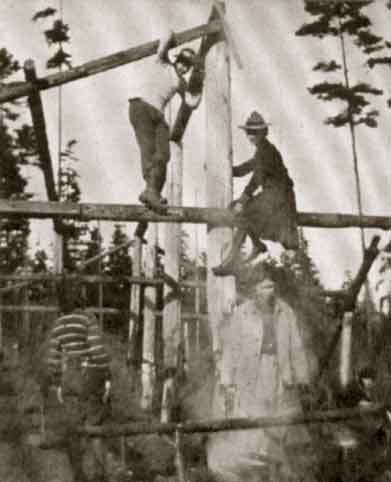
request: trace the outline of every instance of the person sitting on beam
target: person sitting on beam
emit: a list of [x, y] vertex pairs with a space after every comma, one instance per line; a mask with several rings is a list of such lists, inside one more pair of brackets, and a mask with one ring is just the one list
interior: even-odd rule
[[[238, 261], [241, 247], [248, 234], [253, 244], [253, 250], [246, 262], [252, 261], [262, 252], [266, 252], [267, 248], [262, 240], [269, 240], [279, 242], [288, 250], [294, 250], [298, 248], [299, 240], [297, 226], [297, 217], [296, 202], [293, 184], [279, 151], [267, 138], [269, 125], [257, 111], [253, 111], [244, 125], [238, 127], [244, 130], [249, 140], [256, 148], [254, 156], [248, 161], [233, 167], [233, 177], [240, 177], [252, 172], [252, 177], [239, 198], [231, 203], [230, 207], [235, 215], [235, 223], [237, 227], [229, 254], [220, 266], [212, 268], [215, 276], [225, 276], [233, 274]], [[257, 193], [260, 187], [261, 191]]]
[[[169, 48], [175, 44], [174, 32], [170, 32], [160, 43], [153, 72], [144, 84], [142, 93], [129, 99], [129, 118], [134, 130], [140, 151], [143, 177], [146, 183], [146, 188], [139, 197], [140, 201], [154, 211], [160, 214], [164, 214], [167, 208], [165, 199], [161, 197], [161, 192], [164, 186], [166, 179], [167, 164], [170, 158], [170, 148], [169, 144], [170, 136], [169, 127], [165, 119], [164, 112], [165, 108], [176, 94], [179, 93], [188, 106], [193, 109], [199, 105], [203, 80], [203, 71], [192, 48], [183, 48], [172, 63], [168, 54]], [[197, 81], [192, 82], [192, 92], [188, 90], [188, 85], [184, 77], [194, 66], [198, 71]]]

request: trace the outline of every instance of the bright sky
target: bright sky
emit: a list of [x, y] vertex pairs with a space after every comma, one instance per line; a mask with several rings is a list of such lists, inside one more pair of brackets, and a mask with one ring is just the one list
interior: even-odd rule
[[[317, 100], [308, 94], [307, 88], [322, 77], [311, 70], [318, 60], [339, 59], [338, 45], [332, 41], [297, 37], [293, 34], [306, 18], [301, 0], [227, 0], [228, 20], [244, 66], [240, 71], [233, 62], [232, 73], [232, 98], [234, 155], [236, 162], [248, 159], [253, 152], [238, 127], [253, 109], [258, 109], [271, 124], [270, 138], [282, 153], [295, 185], [299, 211], [340, 212], [357, 212], [350, 140], [347, 129], [334, 129], [323, 124], [324, 117], [335, 111], [335, 106]], [[83, 202], [136, 203], [142, 184], [137, 145], [127, 117], [128, 100], [147, 76], [149, 60], [143, 60], [96, 76], [66, 85], [63, 89], [63, 140], [77, 139]], [[75, 65], [158, 38], [168, 28], [179, 31], [204, 23], [208, 17], [212, 4], [211, 0], [117, 0], [113, 3], [102, 0], [63, 0], [64, 21], [70, 25], [72, 42], [69, 48]], [[358, 128], [358, 148], [362, 186], [364, 212], [368, 214], [389, 214], [391, 210], [389, 193], [391, 172], [389, 162], [391, 122], [385, 107], [385, 99], [390, 96], [389, 71], [381, 68], [370, 70], [362, 66], [362, 58], [353, 58], [350, 68], [352, 79], [365, 81], [385, 90], [385, 96], [375, 102], [381, 113], [378, 129]], [[44, 75], [48, 50], [42, 34], [44, 24], [33, 24], [30, 19], [37, 10], [50, 6], [57, 8], [59, 0], [2, 0], [0, 4], [0, 26], [3, 44], [22, 62], [29, 57], [36, 61], [38, 75]], [[310, 251], [320, 271], [323, 282], [330, 288], [340, 287], [346, 270], [356, 271], [360, 263], [359, 231], [355, 229], [336, 230], [306, 229], [305, 234], [310, 244]], [[184, 205], [194, 205], [196, 194], [199, 206], [205, 203], [204, 148], [206, 137], [203, 104], [194, 114], [184, 138]], [[57, 152], [57, 91], [45, 91], [43, 97], [50, 144], [54, 160]], [[379, 33], [387, 34], [390, 15], [381, 0], [369, 11]], [[52, 236], [50, 223], [36, 222], [32, 239], [44, 245], [51, 241]], [[37, 192], [37, 199], [44, 199], [43, 178], [31, 169], [29, 191]], [[235, 193], [240, 194], [246, 180], [235, 183]], [[389, 239], [388, 234], [380, 232], [383, 246]], [[198, 228], [201, 241], [205, 238], [203, 228]], [[367, 231], [366, 236], [368, 243], [374, 233]], [[194, 227], [188, 227], [189, 235], [194, 236]]]

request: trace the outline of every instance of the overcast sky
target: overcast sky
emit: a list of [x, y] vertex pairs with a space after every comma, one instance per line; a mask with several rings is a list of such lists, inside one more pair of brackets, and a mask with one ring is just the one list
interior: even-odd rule
[[[240, 70], [232, 64], [232, 99], [234, 155], [236, 162], [248, 159], [253, 152], [238, 127], [253, 109], [258, 109], [271, 124], [270, 138], [280, 150], [295, 184], [297, 202], [299, 211], [339, 212], [356, 213], [357, 209], [350, 140], [347, 129], [335, 129], [324, 125], [323, 119], [337, 108], [317, 100], [308, 94], [307, 87], [323, 77], [311, 70], [316, 61], [339, 58], [338, 44], [333, 41], [297, 37], [293, 34], [306, 18], [301, 0], [227, 0], [228, 19], [244, 68]], [[136, 203], [142, 184], [138, 151], [133, 132], [128, 124], [127, 101], [147, 76], [150, 60], [143, 60], [90, 78], [68, 84], [63, 89], [63, 141], [75, 138], [79, 141], [77, 153], [81, 160], [79, 169], [84, 202], [121, 203]], [[72, 0], [63, 0], [64, 21], [70, 25], [72, 44], [68, 47], [75, 65], [158, 38], [169, 28], [180, 31], [205, 23], [213, 3], [209, 0]], [[362, 58], [349, 55], [352, 80], [362, 80], [385, 90], [385, 97], [376, 100], [376, 106], [381, 112], [378, 129], [358, 128], [358, 148], [362, 186], [364, 213], [378, 215], [390, 213], [390, 114], [385, 108], [385, 98], [390, 95], [390, 72], [381, 68], [370, 70], [362, 66]], [[29, 57], [35, 59], [39, 76], [44, 74], [48, 50], [42, 34], [45, 23], [31, 23], [31, 17], [37, 10], [50, 6], [57, 8], [60, 0], [0, 0], [0, 24], [3, 44], [22, 62]], [[356, 271], [360, 263], [360, 240], [358, 229], [331, 230], [306, 229], [305, 234], [310, 244], [310, 251], [320, 271], [322, 280], [327, 287], [334, 288], [341, 285], [346, 270]], [[205, 203], [204, 147], [205, 141], [205, 111], [202, 103], [200, 108], [194, 113], [184, 139], [184, 205], [194, 205], [196, 192], [199, 206]], [[52, 90], [42, 93], [50, 144], [54, 160], [57, 150], [57, 92]], [[379, 34], [387, 34], [391, 16], [384, 7], [385, 1], [380, 0], [369, 12]], [[41, 222], [33, 234], [34, 241], [46, 246], [52, 236], [50, 224]], [[44, 199], [43, 178], [30, 168], [30, 190], [37, 193], [36, 199]], [[239, 194], [246, 180], [235, 183], [235, 193]], [[383, 244], [389, 240], [389, 234], [380, 232]], [[369, 242], [374, 232], [368, 231], [366, 237]], [[199, 234], [202, 241], [204, 229], [199, 227]], [[133, 233], [134, 225], [128, 227], [129, 234]], [[189, 226], [189, 233], [194, 236], [194, 228]]]

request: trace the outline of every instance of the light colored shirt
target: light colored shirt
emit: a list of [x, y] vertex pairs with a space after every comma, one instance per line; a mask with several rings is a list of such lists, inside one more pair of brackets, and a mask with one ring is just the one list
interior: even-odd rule
[[176, 93], [184, 94], [186, 86], [184, 80], [180, 78], [176, 72], [174, 67], [170, 64], [157, 61], [151, 67], [148, 78], [138, 90], [137, 94], [133, 97], [141, 97], [146, 102], [154, 107], [164, 114], [164, 110], [166, 106], [171, 100]]

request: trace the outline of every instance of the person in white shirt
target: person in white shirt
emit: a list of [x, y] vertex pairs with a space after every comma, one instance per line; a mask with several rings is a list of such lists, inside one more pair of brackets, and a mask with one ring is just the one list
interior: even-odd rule
[[[167, 208], [166, 201], [160, 196], [165, 183], [167, 164], [170, 158], [170, 149], [169, 145], [170, 135], [169, 128], [164, 115], [165, 108], [176, 94], [180, 94], [191, 109], [196, 108], [200, 102], [203, 78], [203, 71], [197, 61], [195, 52], [189, 48], [183, 48], [175, 58], [174, 62], [169, 61], [168, 50], [175, 42], [174, 35], [171, 31], [166, 38], [161, 40], [152, 74], [143, 86], [143, 92], [138, 96], [129, 99], [129, 119], [135, 133], [141, 156], [142, 174], [147, 186], [139, 197], [140, 201], [156, 212], [164, 214]], [[184, 76], [197, 63], [197, 77], [196, 82], [192, 81], [193, 91], [189, 92]]]

